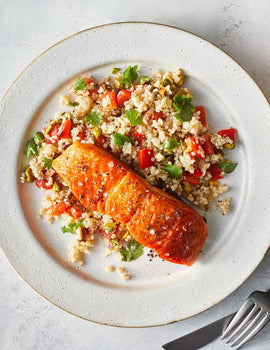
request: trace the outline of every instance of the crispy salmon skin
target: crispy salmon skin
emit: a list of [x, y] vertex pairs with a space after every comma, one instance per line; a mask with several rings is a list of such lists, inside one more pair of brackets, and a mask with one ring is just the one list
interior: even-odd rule
[[61, 155], [53, 161], [53, 167], [78, 199], [87, 209], [98, 211], [103, 214], [107, 214], [117, 221], [126, 224], [131, 235], [143, 245], [155, 250], [160, 257], [171, 262], [188, 265], [192, 265], [197, 259], [208, 234], [208, 230], [204, 220], [196, 211], [182, 201], [157, 188], [150, 185], [146, 181], [116, 158], [102, 149], [94, 145], [82, 143], [74, 143]]

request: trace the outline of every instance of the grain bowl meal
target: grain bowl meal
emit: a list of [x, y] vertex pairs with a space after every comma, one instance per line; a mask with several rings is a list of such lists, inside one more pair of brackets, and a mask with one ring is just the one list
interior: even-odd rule
[[[76, 78], [72, 85], [61, 99], [61, 109], [47, 125], [27, 141], [25, 154], [30, 158], [29, 165], [21, 175], [21, 182], [34, 182], [36, 186], [46, 192], [39, 215], [50, 223], [60, 218], [64, 220], [62, 232], [74, 234], [75, 239], [69, 251], [69, 260], [82, 266], [84, 253], [89, 253], [94, 244], [94, 237], [100, 234], [107, 248], [107, 254], [115, 253], [124, 261], [135, 260], [143, 254], [143, 245], [151, 248], [159, 257], [172, 262], [188, 265], [192, 265], [198, 257], [207, 235], [207, 227], [201, 216], [179, 198], [184, 198], [199, 209], [208, 210], [212, 201], [229, 190], [227, 185], [220, 182], [224, 175], [233, 172], [237, 165], [224, 156], [223, 150], [233, 150], [235, 146], [236, 131], [233, 127], [215, 132], [208, 126], [205, 107], [192, 104], [192, 92], [184, 86], [185, 76], [181, 69], [177, 69], [174, 73], [157, 71], [153, 76], [139, 76], [137, 64], [122, 70], [116, 67], [111, 70], [113, 78], [107, 77], [98, 83], [88, 74]], [[226, 197], [216, 203], [223, 215], [228, 213], [232, 197]], [[128, 280], [128, 275], [121, 267], [116, 269], [123, 279]], [[107, 266], [108, 271], [115, 270], [113, 266]]]

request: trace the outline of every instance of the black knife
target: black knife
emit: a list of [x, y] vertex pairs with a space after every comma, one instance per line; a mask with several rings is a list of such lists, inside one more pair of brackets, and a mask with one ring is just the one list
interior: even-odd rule
[[211, 342], [221, 335], [235, 314], [233, 313], [202, 328], [186, 335], [170, 342], [162, 346], [165, 350], [197, 350]]

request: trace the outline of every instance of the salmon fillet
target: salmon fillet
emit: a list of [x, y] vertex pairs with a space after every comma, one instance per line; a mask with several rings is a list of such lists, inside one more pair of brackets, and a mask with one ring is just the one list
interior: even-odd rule
[[154, 250], [163, 259], [179, 264], [192, 265], [197, 259], [206, 239], [208, 232], [205, 222], [197, 212], [182, 201], [157, 188], [150, 185], [141, 177], [113, 156], [97, 146], [88, 144], [74, 143], [60, 156], [53, 161], [53, 167], [78, 199], [86, 208], [110, 215], [113, 219], [126, 225], [131, 235], [141, 244]]

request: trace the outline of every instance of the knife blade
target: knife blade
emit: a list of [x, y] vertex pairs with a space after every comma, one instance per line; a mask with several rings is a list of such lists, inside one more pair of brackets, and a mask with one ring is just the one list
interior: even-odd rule
[[235, 314], [233, 313], [229, 315], [206, 326], [193, 332], [186, 335], [163, 345], [162, 348], [168, 350], [197, 350], [211, 342], [223, 333], [223, 332]]

